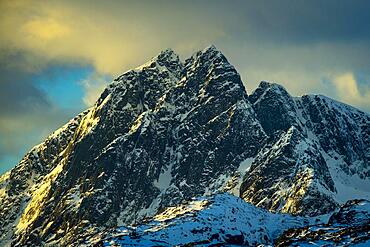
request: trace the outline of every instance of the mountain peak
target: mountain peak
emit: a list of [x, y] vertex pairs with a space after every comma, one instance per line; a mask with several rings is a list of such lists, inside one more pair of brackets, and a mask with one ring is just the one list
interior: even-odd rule
[[258, 88], [265, 89], [263, 90], [270, 88], [268, 89], [279, 90], [286, 91], [286, 89], [281, 85], [274, 82], [262, 81], [261, 81], [258, 87]]
[[[175, 206], [194, 197], [214, 194], [225, 191], [241, 196], [244, 200], [269, 210], [306, 215], [315, 215], [327, 213], [354, 194], [369, 199], [368, 185], [370, 157], [369, 118], [354, 111], [338, 107], [332, 110], [328, 106], [333, 106], [316, 97], [293, 98], [281, 85], [263, 81], [252, 95], [248, 97], [239, 74], [218, 49], [212, 45], [196, 53], [183, 64], [173, 50], [167, 48], [145, 64], [125, 73], [108, 86], [95, 105], [27, 154], [8, 177], [0, 177], [0, 246], [4, 245], [2, 241], [12, 241], [15, 246], [50, 244], [64, 246], [83, 239], [92, 232], [136, 223], [141, 224], [146, 217], [152, 217], [168, 206]], [[346, 183], [352, 179], [357, 176], [353, 183], [357, 188], [350, 189]]]
[[199, 56], [214, 57], [223, 57], [226, 61], [226, 57], [223, 54], [219, 49], [217, 49], [215, 45], [211, 45], [196, 53], [197, 54], [201, 55]]
[[182, 73], [183, 67], [183, 65], [178, 55], [171, 49], [167, 49], [165, 50], [164, 50], [158, 55], [154, 58], [153, 58], [160, 66], [164, 66], [165, 67], [177, 77], [179, 78]]
[[[127, 71], [118, 77], [113, 81], [116, 82], [112, 84], [108, 87], [113, 87], [118, 84], [122, 84], [122, 82], [128, 82], [132, 80], [137, 77], [137, 73], [148, 71], [155, 71], [155, 73], [162, 73], [166, 71], [169, 72], [170, 76], [179, 79], [181, 76], [183, 68], [183, 65], [178, 55], [171, 49], [165, 49], [157, 55], [153, 57], [147, 62], [133, 69]], [[167, 75], [164, 77], [168, 77], [168, 73]]]
[[203, 53], [210, 53], [208, 52], [217, 53], [221, 53], [220, 49], [219, 51], [216, 46], [212, 44], [212, 45], [209, 46], [202, 50]]
[[289, 98], [291, 97], [287, 91], [284, 87], [276, 83], [265, 81], [261, 81], [258, 87], [253, 91], [251, 95], [249, 95], [249, 100], [253, 103], [255, 103], [258, 99], [262, 99], [261, 98], [271, 94], [276, 95], [280, 95], [279, 98]]
[[161, 62], [180, 62], [179, 56], [175, 53], [175, 51], [169, 48], [162, 51], [156, 56], [152, 59]]

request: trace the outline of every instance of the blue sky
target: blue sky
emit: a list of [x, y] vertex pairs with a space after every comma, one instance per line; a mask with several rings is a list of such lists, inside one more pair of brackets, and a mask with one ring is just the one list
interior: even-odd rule
[[52, 103], [57, 105], [62, 108], [75, 108], [80, 109], [83, 105], [83, 86], [78, 83], [84, 79], [93, 72], [93, 68], [85, 67], [72, 67], [54, 66], [52, 67], [48, 67], [40, 73], [33, 75], [33, 80], [36, 85], [43, 91], [48, 95], [49, 99]]
[[[83, 102], [84, 92], [84, 88], [81, 82], [93, 73], [93, 68], [89, 67], [56, 65], [46, 67], [46, 68], [36, 73], [29, 73], [25, 76], [17, 77], [15, 71], [11, 71], [3, 72], [3, 74], [10, 74], [15, 79], [21, 82], [16, 83], [12, 80], [2, 82], [3, 93], [8, 95], [6, 100], [3, 98], [2, 106], [6, 105], [7, 110], [1, 112], [3, 123], [8, 125], [6, 128], [2, 126], [0, 130], [1, 141], [0, 142], [0, 173], [4, 172], [10, 167], [14, 166], [30, 148], [45, 138], [53, 131], [66, 122], [75, 115], [84, 110], [88, 106]], [[23, 83], [33, 85], [22, 89]], [[5, 84], [19, 84], [12, 87]], [[11, 102], [12, 98], [18, 103], [15, 104]]]
[[0, 174], [13, 167], [29, 149], [81, 111], [91, 106], [103, 88], [115, 77], [132, 68], [140, 65], [166, 48], [173, 48], [183, 59], [211, 44], [215, 44], [238, 70], [249, 92], [253, 90], [261, 80], [273, 81], [282, 84], [294, 95], [313, 93], [323, 94], [370, 112], [370, 23], [369, 19], [370, 5], [369, 1], [315, 1], [292, 0], [268, 1], [215, 0], [193, 1], [89, 1], [85, 0], [69, 1], [38, 1], [6, 0], [0, 2], [2, 13], [0, 17]]

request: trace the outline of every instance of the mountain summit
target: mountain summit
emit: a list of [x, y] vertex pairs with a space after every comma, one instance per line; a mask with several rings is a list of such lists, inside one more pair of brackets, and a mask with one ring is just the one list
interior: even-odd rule
[[[0, 178], [0, 245], [11, 244], [15, 246], [31, 245], [35, 246], [81, 244], [86, 239], [108, 229], [142, 223], [171, 206], [177, 206], [200, 196], [212, 196], [219, 193], [227, 192], [257, 206], [274, 212], [305, 216], [315, 216], [332, 212], [347, 200], [359, 198], [370, 199], [370, 115], [323, 96], [313, 95], [293, 97], [280, 85], [263, 81], [254, 92], [248, 95], [239, 74], [222, 53], [212, 45], [182, 62], [172, 50], [165, 50], [145, 64], [121, 75], [106, 88], [93, 107], [81, 113], [26, 154], [17, 166]], [[292, 223], [296, 227], [305, 225]]]

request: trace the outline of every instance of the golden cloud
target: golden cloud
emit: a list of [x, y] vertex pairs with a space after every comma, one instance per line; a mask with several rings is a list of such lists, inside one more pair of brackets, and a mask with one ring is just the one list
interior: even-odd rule
[[349, 73], [345, 73], [338, 76], [333, 79], [333, 83], [337, 92], [339, 99], [350, 104], [358, 106], [366, 107], [370, 105], [370, 89], [368, 89], [362, 92], [360, 92], [356, 79], [353, 73], [347, 72]]
[[[61, 62], [93, 65], [98, 73], [116, 75], [123, 72], [144, 62], [150, 57], [155, 55], [161, 50], [171, 47], [182, 53], [191, 53], [194, 47], [201, 47], [213, 42], [218, 37], [223, 35], [222, 29], [214, 24], [203, 28], [208, 19], [192, 18], [183, 24], [184, 16], [191, 16], [183, 9], [176, 12], [166, 10], [160, 6], [143, 8], [140, 4], [133, 2], [126, 2], [108, 1], [95, 3], [82, 1], [16, 1], [1, 1], [0, 6], [3, 13], [0, 18], [0, 57], [12, 52], [17, 53], [21, 52], [25, 58], [21, 62], [23, 69], [31, 70], [35, 68], [35, 64], [46, 65], [51, 62]], [[195, 42], [194, 35], [200, 37]]]
[[70, 28], [65, 25], [61, 23], [59, 23], [55, 20], [51, 19], [36, 19], [38, 20], [33, 20], [26, 23], [22, 28], [22, 29], [27, 37], [28, 35], [30, 39], [35, 39], [35, 41], [47, 41], [58, 38], [65, 38], [66, 34], [67, 36], [70, 31]]

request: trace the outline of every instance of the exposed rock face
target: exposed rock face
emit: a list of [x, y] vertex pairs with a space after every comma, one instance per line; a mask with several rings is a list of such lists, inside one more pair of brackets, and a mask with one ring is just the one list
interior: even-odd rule
[[354, 246], [358, 244], [360, 246], [368, 246], [370, 243], [370, 202], [366, 200], [353, 200], [346, 203], [336, 212], [331, 215], [327, 224], [315, 225], [313, 226], [289, 230], [279, 237], [275, 242], [275, 246], [303, 246], [307, 244], [323, 246]]
[[325, 212], [329, 212], [336, 207], [336, 201], [321, 191], [321, 187], [328, 191], [335, 192], [334, 184], [324, 159], [321, 154], [317, 152], [316, 147], [313, 143], [303, 137], [301, 133], [293, 126], [287, 132], [282, 134], [270, 149], [259, 154], [252, 165], [249, 173], [245, 177], [241, 189], [241, 196], [246, 200], [256, 205], [272, 210], [298, 214], [315, 215]]
[[[74, 140], [76, 131], [82, 119], [89, 111], [89, 109], [77, 116], [51, 135], [42, 143], [36, 146], [28, 153], [25, 156], [15, 168], [0, 177], [0, 243], [6, 243], [11, 241], [15, 226], [19, 223], [20, 215], [25, 212], [27, 205], [37, 189], [42, 186], [44, 178], [53, 171], [62, 160], [67, 149], [72, 149], [74, 145]], [[34, 209], [32, 212], [38, 211]], [[50, 184], [45, 184], [46, 186]]]
[[145, 64], [120, 76], [106, 88], [94, 106], [78, 116], [28, 153], [14, 169], [0, 178], [0, 244], [10, 240], [16, 245], [64, 245], [94, 234], [102, 229], [140, 222], [168, 206], [176, 205], [193, 197], [226, 191], [239, 195], [246, 201], [269, 210], [305, 215], [316, 215], [330, 211], [352, 196], [369, 198], [370, 156], [370, 118], [367, 114], [322, 96], [291, 97], [284, 88], [276, 84], [264, 82], [248, 97], [238, 73], [221, 52], [212, 46], [195, 54], [183, 63], [172, 50], [166, 50]]
[[[358, 190], [368, 195], [370, 161], [369, 156], [369, 142], [370, 120], [369, 115], [325, 97], [307, 95], [300, 98], [292, 98], [282, 86], [273, 83], [261, 82], [260, 86], [248, 97], [265, 132], [269, 137], [269, 141], [256, 157], [249, 171], [245, 176], [241, 188], [241, 197], [254, 204], [272, 210], [297, 214], [314, 215], [330, 212], [341, 203], [349, 199], [348, 195], [354, 193], [354, 198], [356, 198]], [[355, 185], [348, 181], [359, 179], [360, 184]]]

